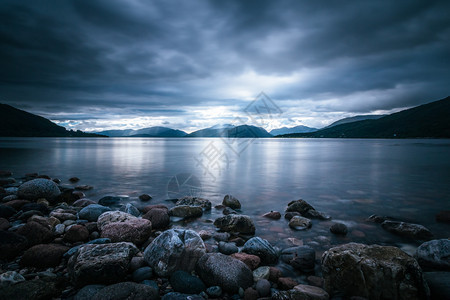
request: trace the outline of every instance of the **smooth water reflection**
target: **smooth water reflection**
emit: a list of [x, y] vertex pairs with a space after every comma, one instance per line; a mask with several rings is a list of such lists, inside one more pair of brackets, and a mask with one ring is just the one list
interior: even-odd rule
[[[294, 232], [289, 229], [285, 220], [273, 221], [265, 220], [259, 216], [271, 210], [283, 211], [289, 201], [301, 198], [306, 200], [319, 210], [326, 212], [335, 219], [345, 221], [356, 230], [364, 232], [363, 241], [389, 243], [399, 241], [372, 224], [366, 224], [363, 220], [372, 214], [388, 215], [428, 226], [439, 237], [448, 237], [449, 225], [435, 223], [434, 216], [438, 211], [450, 208], [450, 140], [361, 140], [331, 139], [258, 139], [248, 143], [248, 147], [238, 155], [227, 145], [228, 141], [220, 139], [180, 138], [109, 138], [105, 139], [89, 138], [0, 138], [0, 169], [12, 170], [16, 177], [33, 171], [62, 179], [65, 184], [69, 184], [67, 179], [73, 176], [81, 178], [80, 184], [91, 184], [96, 188], [87, 195], [96, 200], [107, 194], [128, 195], [131, 201], [137, 202], [137, 196], [142, 193], [150, 193], [154, 198], [153, 203], [162, 203], [167, 197], [167, 184], [172, 177], [181, 173], [191, 173], [200, 178], [202, 195], [216, 204], [221, 203], [224, 195], [230, 193], [240, 199], [243, 206], [242, 212], [255, 218], [258, 224], [258, 234], [265, 235], [275, 243], [291, 235], [312, 242], [316, 236], [327, 236], [331, 243], [343, 241], [330, 236], [328, 229], [330, 222], [314, 222], [313, 229], [308, 232]], [[219, 151], [223, 160], [209, 168], [204, 169], [198, 161], [207, 147], [212, 146]], [[214, 210], [203, 218], [214, 218], [221, 213]], [[201, 221], [189, 226], [204, 226]], [[347, 239], [356, 238], [350, 234]]]

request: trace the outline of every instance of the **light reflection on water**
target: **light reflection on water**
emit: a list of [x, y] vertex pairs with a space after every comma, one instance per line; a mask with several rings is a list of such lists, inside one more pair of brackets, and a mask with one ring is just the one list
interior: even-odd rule
[[[96, 187], [87, 195], [95, 201], [105, 195], [128, 195], [133, 203], [140, 204], [136, 197], [142, 193], [150, 193], [154, 198], [151, 203], [163, 203], [167, 196], [167, 183], [178, 173], [192, 173], [201, 180], [203, 197], [210, 199], [215, 204], [219, 204], [227, 192], [235, 195], [243, 204], [242, 213], [252, 216], [257, 224], [257, 233], [277, 244], [283, 245], [285, 238], [293, 236], [313, 243], [319, 240], [321, 244], [333, 244], [353, 240], [375, 243], [399, 243], [404, 241], [383, 231], [376, 225], [364, 222], [365, 218], [372, 214], [388, 215], [427, 226], [439, 237], [448, 237], [449, 225], [436, 223], [434, 217], [438, 211], [450, 208], [450, 140], [361, 140], [331, 139], [256, 139], [238, 157], [224, 140], [205, 138], [112, 138], [104, 139], [88, 138], [0, 138], [0, 169], [12, 170], [17, 177], [32, 171], [60, 178], [69, 186], [67, 179], [75, 175], [83, 180], [78, 184], [88, 184]], [[347, 222], [352, 230], [347, 238], [335, 238], [327, 231], [331, 222], [315, 221], [312, 229], [307, 232], [295, 232], [289, 229], [285, 220], [271, 221], [259, 217], [265, 212], [276, 210], [283, 212], [288, 201], [302, 198], [318, 209], [331, 215], [333, 219]], [[203, 169], [195, 159], [211, 143], [228, 158], [229, 162], [220, 164], [221, 169]], [[194, 227], [214, 227], [203, 222], [207, 218], [215, 219], [221, 212], [214, 210], [199, 220], [188, 225]]]

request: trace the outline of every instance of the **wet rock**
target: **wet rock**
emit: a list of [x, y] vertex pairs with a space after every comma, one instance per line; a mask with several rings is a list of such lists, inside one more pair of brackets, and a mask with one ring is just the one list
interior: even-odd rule
[[13, 232], [0, 230], [0, 259], [12, 259], [18, 255], [26, 248], [28, 244], [28, 240], [23, 236]]
[[25, 278], [19, 273], [15, 271], [7, 271], [7, 272], [0, 274], [0, 288], [15, 284], [20, 282], [25, 281]]
[[202, 207], [198, 206], [183, 205], [179, 205], [174, 207], [169, 210], [169, 215], [172, 216], [183, 218], [195, 218], [200, 217], [203, 215], [203, 211]]
[[185, 293], [186, 294], [198, 294], [205, 290], [206, 288], [205, 284], [197, 277], [190, 274], [184, 271], [175, 271], [170, 277], [170, 282], [175, 292]]
[[6, 186], [12, 184], [14, 184], [16, 182], [14, 178], [0, 178], [0, 186]]
[[59, 196], [60, 192], [59, 188], [58, 188], [57, 184], [50, 180], [46, 179], [34, 179], [29, 181], [28, 181], [19, 186], [18, 193], [19, 198], [29, 200], [36, 200], [40, 198], [44, 198], [50, 201], [54, 200], [55, 198]]
[[146, 266], [144, 267], [139, 268], [133, 272], [132, 277], [135, 282], [142, 282], [142, 281], [151, 279], [153, 275], [153, 271], [151, 267]]
[[146, 261], [145, 263], [144, 257], [140, 256], [137, 256], [133, 257], [130, 263], [130, 270], [133, 271], [134, 271], [145, 266], [146, 266]]
[[5, 205], [1, 204], [0, 205], [0, 218], [4, 218], [8, 219], [9, 218], [15, 214], [18, 212], [13, 208], [10, 206]]
[[32, 211], [39, 211], [44, 214], [48, 214], [49, 212], [49, 210], [47, 206], [43, 204], [37, 203], [29, 203], [22, 206], [21, 209], [23, 212]]
[[348, 229], [346, 225], [342, 223], [334, 223], [330, 228], [330, 232], [331, 232], [337, 235], [346, 235], [348, 231]]
[[289, 202], [287, 207], [286, 212], [297, 212], [301, 214], [302, 215], [306, 214], [309, 210], [315, 210], [310, 204], [305, 201], [301, 199], [298, 200]]
[[1, 299], [25, 299], [29, 300], [52, 299], [57, 298], [60, 296], [64, 286], [64, 280], [65, 279], [61, 278], [46, 277], [38, 279], [30, 280], [19, 282], [16, 284], [7, 286], [0, 289], [0, 295]]
[[92, 222], [96, 222], [100, 215], [106, 212], [112, 210], [108, 207], [96, 204], [90, 204], [79, 211], [78, 215], [80, 219], [88, 220], [88, 221]]
[[406, 237], [414, 239], [425, 240], [429, 240], [433, 238], [433, 234], [425, 227], [419, 224], [417, 224], [395, 221], [384, 221], [381, 225], [383, 229], [395, 234]]
[[328, 300], [329, 296], [327, 292], [321, 288], [313, 286], [305, 285], [301, 284], [294, 287], [296, 297], [300, 297], [298, 299], [319, 300]]
[[27, 250], [23, 255], [20, 261], [20, 265], [24, 267], [29, 267], [44, 268], [55, 267], [59, 265], [63, 256], [69, 249], [68, 247], [62, 245], [56, 244], [40, 244], [32, 247]]
[[450, 272], [424, 272], [424, 276], [428, 284], [430, 289], [431, 299], [434, 300], [438, 300], [449, 299], [450, 293]]
[[106, 286], [103, 285], [87, 285], [80, 289], [74, 297], [73, 300], [91, 300], [96, 293], [100, 290]]
[[210, 231], [206, 230], [200, 230], [198, 233], [199, 235], [204, 241], [210, 239], [212, 237], [212, 233]]
[[367, 221], [380, 224], [387, 220], [394, 221], [395, 221], [395, 219], [387, 216], [381, 216], [373, 214], [374, 215], [369, 216], [369, 219], [368, 217]]
[[45, 215], [41, 212], [36, 210], [31, 210], [21, 213], [18, 217], [18, 219], [22, 221], [26, 221], [32, 217], [35, 216], [41, 216]]
[[64, 234], [65, 230], [65, 225], [63, 224], [57, 224], [54, 229], [54, 234], [58, 236]]
[[49, 228], [42, 225], [36, 222], [32, 221], [26, 224], [18, 229], [17, 229], [16, 233], [21, 235], [25, 237], [28, 241], [28, 246], [34, 246], [32, 245], [42, 244], [51, 241], [53, 237], [52, 231]]
[[223, 231], [230, 232], [238, 232], [244, 234], [255, 234], [255, 226], [252, 220], [249, 216], [243, 215], [229, 215], [217, 218], [214, 222], [214, 225]]
[[137, 300], [146, 299], [160, 299], [158, 291], [154, 288], [150, 286], [133, 282], [121, 282], [105, 287], [97, 292], [92, 298], [92, 300], [117, 299]]
[[287, 212], [284, 217], [289, 221], [295, 216], [301, 216], [301, 214], [297, 212]]
[[21, 210], [22, 206], [31, 202], [27, 200], [22, 200], [18, 199], [20, 200], [15, 200], [9, 201], [5, 203], [4, 204], [13, 208], [16, 210]]
[[253, 278], [252, 271], [242, 262], [229, 256], [219, 253], [209, 253], [202, 256], [198, 262], [196, 270], [202, 280], [209, 286], [220, 286], [224, 291], [232, 293], [237, 293], [240, 287], [245, 289], [253, 285]]
[[0, 170], [0, 177], [9, 177], [13, 175], [14, 174], [10, 171], [6, 170]]
[[112, 208], [119, 208], [123, 199], [122, 197], [114, 196], [104, 196], [106, 197], [102, 197], [98, 202], [98, 204]]
[[224, 253], [222, 254], [229, 255], [235, 253], [237, 253], [239, 250], [237, 246], [233, 243], [229, 242], [219, 242], [218, 249], [219, 247], [219, 252]]
[[436, 220], [437, 222], [450, 223], [450, 211], [446, 210], [448, 211], [440, 211], [436, 216]]
[[168, 208], [166, 205], [158, 204], [154, 204], [156, 205], [148, 205], [142, 208], [141, 210], [144, 214], [148, 212], [153, 209], [163, 209], [167, 211], [167, 213], [169, 209]]
[[[10, 196], [6, 196], [2, 199], [2, 203], [3, 201], [4, 203], [18, 199], [18, 196], [16, 195], [8, 195]], [[1, 195], [0, 197], [1, 199]]]
[[332, 248], [325, 252], [322, 257], [322, 269], [324, 277], [324, 285], [325, 289], [331, 296], [335, 295], [348, 296], [358, 296], [373, 299], [424, 299], [429, 297], [429, 289], [423, 277], [422, 272], [417, 261], [396, 247], [374, 245], [370, 246], [362, 244], [350, 243]]
[[71, 183], [75, 183], [79, 181], [80, 179], [77, 177], [73, 177], [69, 178], [69, 180]]
[[140, 213], [138, 209], [130, 203], [128, 203], [127, 205], [126, 203], [125, 210], [123, 210], [127, 213], [136, 217], [139, 217]]
[[210, 210], [211, 208], [211, 203], [209, 200], [202, 198], [196, 197], [192, 197], [188, 196], [180, 199], [175, 203], [176, 206], [183, 205], [195, 206], [199, 206], [203, 208], [205, 210]]
[[98, 244], [87, 244], [80, 247], [76, 253], [70, 258], [68, 266], [69, 275], [74, 283], [79, 286], [97, 283], [104, 283], [106, 284], [120, 281], [124, 279], [127, 275], [132, 257], [139, 251], [132, 243], [120, 242], [122, 243]]
[[83, 199], [79, 199], [74, 202], [73, 202], [72, 206], [77, 207], [81, 207], [83, 208], [93, 204], [96, 204], [96, 202], [92, 200], [85, 198], [81, 198]]
[[307, 218], [300, 216], [293, 216], [289, 222], [289, 227], [296, 230], [304, 230], [310, 228], [311, 228], [312, 224], [311, 220]]
[[152, 198], [150, 195], [146, 194], [141, 194], [139, 197], [140, 200], [145, 202], [151, 200]]
[[151, 222], [145, 219], [140, 218], [136, 218], [122, 222], [115, 222], [107, 224], [102, 227], [101, 236], [103, 238], [109, 238], [113, 242], [131, 242], [137, 245], [140, 245], [147, 241], [151, 234], [152, 226]]
[[281, 260], [290, 265], [296, 269], [300, 271], [308, 273], [314, 271], [315, 261], [315, 253], [314, 249], [308, 246], [300, 246], [296, 247], [292, 247], [288, 248], [282, 250], [281, 255]]
[[150, 245], [144, 250], [144, 258], [148, 265], [152, 267], [157, 275], [165, 277], [170, 275], [177, 270], [181, 270], [190, 272], [194, 269], [197, 262], [202, 255], [206, 253], [205, 245], [199, 235], [194, 230], [174, 229], [164, 231], [164, 232], [154, 239]]
[[266, 266], [262, 266], [260, 267], [259, 267], [253, 271], [253, 280], [256, 282], [261, 279], [265, 279], [268, 280], [270, 276], [270, 267]]
[[271, 211], [269, 212], [264, 214], [263, 217], [265, 217], [271, 219], [277, 220], [281, 218], [281, 213], [277, 211]]
[[207, 296], [208, 295], [212, 298], [219, 298], [222, 294], [222, 288], [221, 290], [220, 286], [212, 286], [206, 289]]
[[[288, 290], [292, 289], [299, 284], [298, 283], [298, 282], [293, 279], [289, 277], [280, 277], [278, 280], [278, 285], [279, 289], [284, 290]], [[292, 299], [296, 299], [298, 298], [294, 298]]]
[[77, 218], [75, 214], [65, 212], [62, 210], [56, 209], [50, 213], [50, 216], [54, 217], [63, 222], [67, 220], [77, 220]]
[[87, 241], [89, 238], [89, 232], [85, 226], [81, 225], [73, 225], [68, 228], [63, 238], [64, 241], [69, 243], [73, 243]]
[[315, 276], [312, 275], [307, 277], [307, 281], [309, 285], [316, 286], [322, 288], [324, 283], [324, 282], [323, 278], [316, 276]]
[[152, 227], [155, 229], [163, 229], [168, 227], [170, 223], [170, 218], [167, 209], [157, 208], [155, 208], [150, 210], [141, 217], [148, 220], [152, 222]]
[[325, 213], [317, 211], [318, 210], [308, 210], [304, 215], [305, 217], [310, 218], [322, 220], [330, 220], [331, 218], [330, 216], [325, 214]]
[[102, 214], [101, 214], [97, 220], [97, 226], [100, 231], [103, 231], [103, 227], [104, 227], [109, 224], [114, 223], [120, 222], [124, 222], [137, 219], [136, 218], [136, 217], [124, 212], [118, 211], [108, 211]]
[[251, 270], [255, 270], [260, 264], [261, 260], [258, 256], [241, 252], [242, 253], [235, 253], [230, 256], [234, 258], [235, 258], [245, 263]]
[[273, 264], [277, 262], [279, 254], [277, 250], [266, 240], [259, 237], [253, 237], [246, 242], [243, 247], [241, 251], [249, 254], [256, 255], [260, 258], [262, 263], [267, 264]]
[[93, 189], [93, 186], [87, 185], [79, 185], [75, 187], [75, 190], [83, 191], [87, 191]]
[[162, 297], [161, 300], [204, 300], [204, 298], [202, 296], [198, 295], [193, 295], [176, 292], [169, 292]]
[[7, 230], [10, 226], [10, 224], [8, 220], [4, 218], [0, 218], [0, 230]]
[[83, 193], [79, 191], [75, 191], [75, 190], [71, 188], [66, 188], [68, 189], [62, 189], [62, 191], [60, 195], [55, 199], [51, 202], [53, 203], [57, 203], [64, 202], [70, 204], [71, 204], [82, 198], [84, 195]]
[[225, 215], [236, 214], [238, 213], [234, 210], [228, 207], [225, 207], [222, 212], [224, 216]]
[[233, 196], [231, 195], [226, 195], [224, 198], [222, 203], [223, 205], [232, 209], [239, 209], [241, 208], [241, 204], [239, 200]]
[[422, 268], [430, 268], [438, 270], [443, 270], [450, 271], [450, 239], [441, 239], [439, 240], [433, 240], [426, 242], [422, 244], [417, 248], [415, 257]]
[[259, 296], [258, 292], [254, 289], [250, 287], [246, 289], [245, 288], [244, 295], [244, 300], [256, 300], [260, 297]]
[[276, 267], [272, 267], [271, 265], [270, 270], [269, 281], [274, 282], [276, 283], [281, 276], [282, 278], [282, 273], [280, 269]]

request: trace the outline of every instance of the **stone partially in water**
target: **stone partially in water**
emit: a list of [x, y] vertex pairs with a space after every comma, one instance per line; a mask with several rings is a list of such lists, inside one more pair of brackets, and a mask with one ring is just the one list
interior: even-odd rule
[[54, 200], [56, 198], [60, 195], [60, 191], [56, 183], [50, 180], [44, 179], [34, 179], [29, 181], [28, 181], [19, 186], [18, 193], [19, 198], [29, 200], [36, 200], [40, 198], [44, 198], [50, 201]]
[[214, 225], [223, 231], [230, 232], [238, 232], [244, 234], [255, 234], [255, 226], [252, 220], [249, 216], [243, 215], [238, 215], [232, 214], [218, 218], [214, 221]]
[[169, 215], [172, 216], [183, 218], [195, 218], [200, 217], [203, 215], [203, 211], [202, 207], [198, 206], [184, 205], [177, 205], [169, 210]]
[[386, 220], [381, 224], [382, 228], [392, 233], [409, 238], [423, 240], [429, 240], [433, 238], [433, 234], [425, 227], [423, 225], [403, 222], [397, 221], [390, 221]]
[[239, 200], [233, 196], [231, 195], [226, 195], [224, 198], [222, 203], [223, 205], [232, 209], [239, 209], [241, 208], [241, 204]]
[[154, 229], [163, 229], [169, 226], [170, 222], [170, 218], [168, 212], [168, 210], [163, 208], [153, 208], [144, 214], [142, 217], [143, 218], [148, 220], [151, 221], [153, 230]]
[[374, 245], [370, 246], [362, 244], [350, 243], [332, 248], [325, 252], [322, 257], [322, 267], [325, 289], [331, 296], [335, 295], [346, 296], [358, 296], [370, 299], [425, 299], [429, 297], [429, 290], [424, 278], [420, 267], [416, 260], [399, 249], [395, 247]]
[[271, 219], [277, 220], [281, 218], [281, 213], [277, 211], [273, 211], [263, 214], [263, 218], [264, 217]]
[[348, 229], [346, 225], [342, 223], [335, 223], [330, 227], [330, 231], [335, 234], [340, 235], [346, 235], [348, 231]]
[[273, 264], [277, 262], [279, 254], [277, 250], [266, 240], [259, 237], [253, 237], [246, 242], [242, 248], [242, 252], [254, 255], [260, 257], [262, 263], [269, 264]]
[[304, 230], [312, 227], [312, 223], [310, 219], [300, 216], [293, 216], [289, 222], [289, 227], [296, 230]]
[[292, 266], [296, 269], [308, 273], [314, 271], [315, 261], [315, 250], [308, 246], [299, 246], [297, 247], [293, 247], [287, 248], [282, 250], [281, 255], [281, 259], [286, 263]]
[[198, 206], [202, 207], [205, 210], [210, 210], [211, 208], [211, 202], [207, 199], [202, 198], [198, 197], [192, 197], [188, 196], [177, 200], [175, 204], [177, 206], [181, 205]]
[[206, 249], [202, 239], [194, 230], [174, 229], [164, 231], [164, 232], [152, 241], [152, 243], [144, 250], [144, 259], [154, 270], [157, 275], [165, 277], [169, 276], [174, 272], [178, 270], [183, 270], [189, 272], [193, 271], [198, 260], [202, 256], [206, 253]]
[[441, 239], [439, 240], [432, 240], [424, 243], [419, 246], [416, 251], [416, 258], [421, 266], [424, 268], [433, 268], [439, 270], [443, 270], [450, 271], [450, 239]]
[[105, 212], [112, 210], [108, 207], [97, 204], [91, 204], [81, 209], [81, 210], [78, 214], [79, 218], [87, 220], [91, 222], [96, 222], [99, 216]]

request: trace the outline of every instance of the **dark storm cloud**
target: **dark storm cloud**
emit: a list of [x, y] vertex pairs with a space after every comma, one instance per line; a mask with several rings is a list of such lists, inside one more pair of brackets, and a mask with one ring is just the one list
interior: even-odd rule
[[[286, 112], [301, 105], [304, 112], [324, 113], [318, 117], [326, 118], [325, 112], [342, 112], [365, 113], [411, 106], [448, 96], [450, 40], [450, 6], [447, 1], [354, 1], [122, 1], [4, 1], [0, 2], [0, 101], [38, 112], [57, 120], [75, 120], [104, 118], [121, 113], [127, 116], [190, 116], [190, 110], [221, 105], [233, 113], [247, 104], [237, 91], [244, 89], [247, 94], [255, 96], [264, 89]], [[247, 82], [248, 74], [255, 77]], [[60, 116], [57, 112], [74, 115]]]

